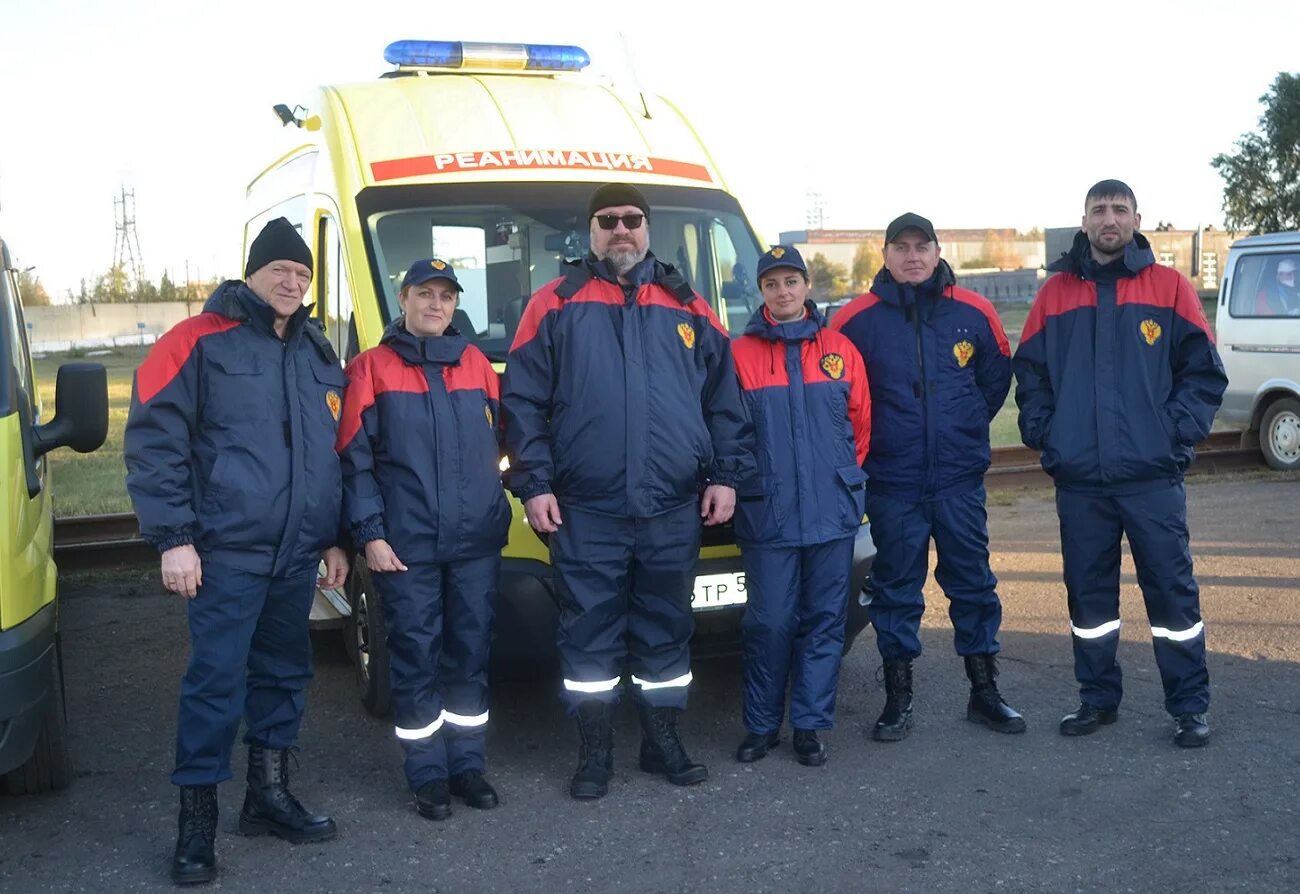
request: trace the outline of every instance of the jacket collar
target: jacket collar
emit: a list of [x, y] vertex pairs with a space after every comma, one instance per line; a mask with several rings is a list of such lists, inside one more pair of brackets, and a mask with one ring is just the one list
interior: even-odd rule
[[813, 340], [826, 324], [825, 318], [812, 300], [805, 300], [805, 315], [800, 319], [783, 323], [779, 323], [772, 319], [765, 305], [761, 305], [755, 310], [747, 324], [744, 333], [769, 341], [799, 342]]
[[1141, 232], [1135, 232], [1133, 238], [1125, 247], [1123, 256], [1106, 265], [1100, 265], [1092, 258], [1090, 245], [1086, 233], [1081, 230], [1075, 234], [1070, 250], [1062, 255], [1047, 268], [1049, 272], [1066, 272], [1094, 282], [1099, 279], [1108, 280], [1135, 276], [1156, 262], [1149, 242]]
[[468, 344], [468, 340], [450, 325], [441, 336], [415, 336], [406, 329], [404, 318], [400, 317], [386, 327], [380, 343], [387, 345], [408, 363], [416, 365], [429, 364], [442, 366], [457, 365]]
[[882, 268], [876, 276], [871, 287], [871, 292], [887, 303], [900, 306], [914, 303], [923, 298], [937, 299], [944, 296], [947, 290], [956, 283], [955, 275], [947, 262], [941, 258], [936, 269], [929, 279], [915, 286], [897, 282], [886, 268]]

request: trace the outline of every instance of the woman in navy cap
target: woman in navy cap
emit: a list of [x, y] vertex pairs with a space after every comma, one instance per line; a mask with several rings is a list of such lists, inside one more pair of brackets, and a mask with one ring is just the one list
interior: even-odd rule
[[756, 269], [763, 302], [733, 346], [737, 371], [758, 438], [757, 475], [739, 487], [734, 526], [746, 573], [748, 604], [742, 627], [744, 650], [744, 722], [747, 732], [736, 753], [739, 762], [757, 761], [778, 745], [788, 684], [794, 752], [801, 765], [821, 766], [827, 757], [817, 731], [831, 728], [844, 636], [854, 538], [863, 517], [865, 473], [860, 468], [869, 447], [870, 399], [863, 361], [847, 338], [826, 328], [826, 319], [809, 298], [810, 278], [800, 253], [791, 246], [776, 246], [761, 257]]
[[433, 258], [414, 263], [403, 280], [398, 300], [403, 314], [386, 329], [379, 346], [361, 354], [350, 363], [338, 444], [344, 479], [344, 511], [354, 543], [363, 548], [386, 618], [395, 729], [406, 755], [404, 768], [420, 816], [441, 821], [451, 815], [450, 795], [461, 797], [471, 808], [497, 807], [498, 795], [484, 777], [484, 730], [488, 719], [487, 664], [500, 555], [511, 515], [499, 478], [498, 377], [485, 356], [450, 325], [462, 290], [452, 265]]

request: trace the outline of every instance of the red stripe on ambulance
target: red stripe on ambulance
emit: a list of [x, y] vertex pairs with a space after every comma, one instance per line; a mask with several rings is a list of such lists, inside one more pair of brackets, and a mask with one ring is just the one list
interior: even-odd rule
[[376, 182], [404, 178], [499, 169], [574, 169], [642, 172], [710, 182], [714, 179], [703, 165], [626, 153], [560, 150], [522, 150], [477, 151], [439, 154], [373, 162], [371, 166], [372, 177]]

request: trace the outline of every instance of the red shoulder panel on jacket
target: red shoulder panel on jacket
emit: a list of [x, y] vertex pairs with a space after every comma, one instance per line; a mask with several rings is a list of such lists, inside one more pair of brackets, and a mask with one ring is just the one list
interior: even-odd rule
[[1010, 356], [1010, 345], [1004, 329], [993, 305], [987, 298], [973, 291], [954, 285], [951, 289], [951, 296], [954, 300], [975, 308], [984, 315], [994, 335], [1000, 350], [1004, 356]]
[[1214, 336], [1211, 330], [1200, 299], [1191, 283], [1177, 270], [1156, 263], [1144, 269], [1137, 277], [1122, 279], [1117, 284], [1117, 305], [1140, 304], [1173, 310], [1175, 314], [1202, 330], [1214, 342]]
[[528, 302], [526, 306], [510, 348], [512, 352], [523, 346], [535, 338], [542, 321], [547, 313], [557, 310], [561, 305], [561, 300], [555, 293], [555, 289], [564, 279], [558, 277], [536, 291]]
[[199, 341], [206, 336], [226, 331], [237, 326], [240, 322], [216, 313], [206, 312], [182, 321], [171, 328], [157, 341], [136, 373], [137, 398], [141, 404], [146, 404], [170, 383], [188, 360]]
[[443, 368], [443, 376], [444, 384], [448, 392], [464, 390], [477, 390], [494, 400], [499, 399], [498, 376], [488, 360], [476, 346], [468, 345], [462, 355], [460, 364]]
[[1072, 274], [1058, 272], [1049, 277], [1040, 290], [1022, 330], [1021, 339], [1022, 344], [1042, 329], [1048, 317], [1057, 316], [1084, 307], [1096, 307], [1097, 299], [1095, 284]]
[[785, 346], [753, 335], [743, 335], [732, 342], [733, 359], [742, 388], [749, 391], [770, 387], [787, 387], [789, 382], [785, 366]]
[[844, 307], [838, 310], [831, 320], [829, 328], [834, 331], [839, 332], [855, 317], [862, 312], [878, 303], [881, 299], [873, 293], [869, 292], [855, 298]]
[[714, 328], [725, 337], [730, 338], [730, 335], [710, 305], [696, 292], [691, 303], [683, 304], [678, 297], [661, 286], [651, 284], [640, 289], [637, 298], [639, 304], [651, 306], [660, 306], [675, 310], [685, 310], [695, 316], [705, 317]]
[[347, 382], [335, 450], [340, 451], [348, 445], [362, 427], [362, 414], [375, 403], [377, 395], [389, 392], [420, 393], [428, 391], [428, 384], [421, 369], [408, 364], [394, 351], [385, 344], [363, 352], [351, 361], [346, 368]]

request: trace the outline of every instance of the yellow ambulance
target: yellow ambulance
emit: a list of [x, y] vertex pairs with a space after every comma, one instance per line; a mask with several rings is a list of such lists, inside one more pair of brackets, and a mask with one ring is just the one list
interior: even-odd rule
[[17, 276], [6, 244], [0, 239], [0, 484], [4, 498], [0, 506], [0, 779], [8, 793], [23, 794], [62, 788], [70, 781], [62, 681], [62, 654], [58, 620], [57, 575], [52, 552], [53, 521], [44, 454], [57, 447], [68, 446], [82, 453], [102, 446], [107, 430], [107, 391], [105, 370], [100, 364], [77, 362], [62, 365], [57, 373], [55, 418], [44, 422], [27, 340]]
[[[344, 360], [377, 343], [386, 324], [397, 316], [397, 284], [412, 261], [434, 255], [452, 261], [465, 288], [455, 322], [500, 368], [532, 291], [560, 275], [562, 262], [587, 253], [586, 203], [596, 185], [612, 181], [633, 182], [652, 205], [651, 251], [680, 270], [735, 334], [761, 301], [753, 272], [762, 247], [706, 148], [682, 113], [665, 98], [621, 91], [584, 71], [590, 58], [580, 47], [409, 40], [388, 45], [384, 59], [393, 67], [371, 82], [323, 87], [303, 105], [274, 107], [283, 124], [300, 128], [305, 142], [273, 163], [249, 184], [245, 246], [268, 220], [282, 215], [301, 227], [316, 257], [315, 308]], [[505, 550], [493, 658], [497, 663], [529, 662], [552, 654], [555, 612], [547, 547], [528, 526], [519, 503], [513, 503], [514, 520]], [[706, 528], [695, 584], [696, 649], [734, 648], [745, 598], [744, 577], [730, 527]], [[387, 667], [377, 596], [362, 569], [342, 592], [320, 594], [315, 619], [345, 624], [364, 703], [377, 714], [387, 710]], [[866, 525], [862, 526], [849, 634], [866, 625], [858, 595], [875, 552]]]

